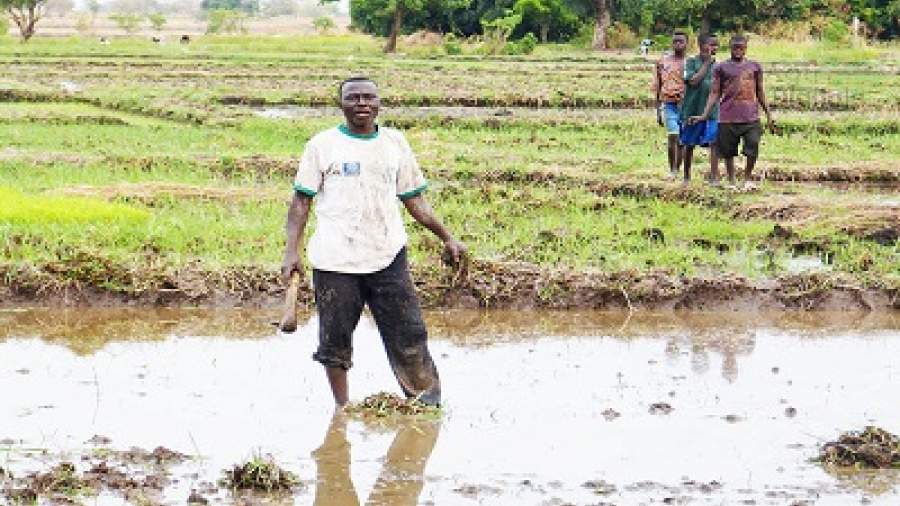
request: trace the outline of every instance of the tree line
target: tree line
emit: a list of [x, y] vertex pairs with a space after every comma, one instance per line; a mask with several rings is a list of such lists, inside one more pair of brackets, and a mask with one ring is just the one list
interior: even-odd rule
[[[743, 32], [778, 23], [805, 23], [809, 30], [827, 38], [849, 33], [849, 26], [854, 18], [860, 22], [865, 36], [885, 40], [896, 38], [900, 31], [900, 0], [685, 0], [350, 0], [352, 25], [363, 32], [387, 38], [386, 51], [394, 51], [398, 35], [427, 30], [462, 37], [483, 36], [513, 40], [529, 37], [544, 42], [567, 42], [583, 38], [595, 49], [631, 44], [634, 39], [651, 38], [671, 32], [676, 27], [686, 27], [694, 31]], [[199, 0], [199, 6], [202, 11], [234, 12], [244, 16], [272, 15], [278, 13], [288, 13], [295, 0]], [[19, 29], [23, 40], [28, 40], [35, 32], [37, 22], [46, 14], [48, 6], [63, 0], [0, 0], [0, 6]], [[88, 5], [94, 13], [99, 7], [99, 0], [88, 0]], [[144, 5], [156, 5], [156, 0], [141, 0]], [[322, 3], [333, 3], [339, 0], [318, 0]]]
[[544, 42], [566, 42], [587, 34], [592, 48], [605, 49], [627, 34], [632, 38], [651, 38], [679, 27], [688, 27], [695, 31], [739, 32], [752, 31], [775, 22], [790, 23], [805, 22], [815, 35], [840, 36], [839, 32], [849, 33], [851, 21], [856, 18], [866, 30], [865, 36], [882, 39], [894, 39], [900, 32], [900, 0], [796, 0], [789, 2], [782, 0], [351, 0], [351, 24], [364, 32], [388, 38], [387, 51], [392, 51], [397, 35], [425, 30], [465, 37], [489, 35], [501, 27], [512, 41], [530, 34]]

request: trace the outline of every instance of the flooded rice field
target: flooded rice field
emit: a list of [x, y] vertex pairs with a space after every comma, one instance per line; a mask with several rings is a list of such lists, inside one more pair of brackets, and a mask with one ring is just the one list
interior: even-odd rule
[[[62, 498], [37, 494], [37, 503], [97, 505], [278, 504], [327, 506], [370, 505], [800, 505], [897, 504], [900, 500], [900, 470], [828, 470], [814, 460], [823, 444], [845, 432], [875, 426], [900, 433], [900, 407], [894, 393], [900, 379], [900, 313], [753, 314], [458, 312], [428, 313], [432, 349], [442, 377], [445, 406], [440, 420], [409, 418], [374, 424], [336, 414], [321, 367], [310, 359], [316, 340], [316, 316], [306, 314], [295, 334], [276, 333], [273, 312], [253, 311], [79, 309], [0, 311], [0, 504], [35, 503], [26, 478], [68, 462], [73, 475], [132, 473], [132, 486], [70, 487]], [[398, 392], [371, 319], [363, 319], [355, 337], [355, 366], [350, 375], [352, 401], [380, 391]], [[264, 455], [298, 477], [300, 486], [286, 495], [235, 494], [220, 483], [227, 469]]]

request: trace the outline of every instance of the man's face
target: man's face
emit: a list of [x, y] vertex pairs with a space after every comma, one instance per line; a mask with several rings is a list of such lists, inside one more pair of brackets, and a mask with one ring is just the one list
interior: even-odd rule
[[747, 45], [745, 41], [732, 41], [730, 44], [730, 50], [732, 59], [737, 60], [742, 60], [746, 53]]
[[380, 104], [377, 87], [372, 81], [352, 81], [344, 84], [341, 90], [340, 105], [351, 131], [369, 133], [374, 130], [374, 122], [379, 112]]
[[716, 55], [719, 44], [718, 39], [714, 37], [710, 37], [701, 47], [701, 52], [706, 52], [712, 56]]
[[687, 37], [680, 35], [676, 35], [672, 37], [672, 46], [673, 52], [677, 54], [681, 54], [685, 51], [687, 44]]

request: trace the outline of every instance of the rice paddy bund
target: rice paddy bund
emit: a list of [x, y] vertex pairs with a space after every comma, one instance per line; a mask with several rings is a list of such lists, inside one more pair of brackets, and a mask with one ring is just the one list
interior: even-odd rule
[[7, 281], [0, 289], [7, 303], [77, 304], [110, 303], [270, 306], [284, 293], [278, 272], [283, 246], [283, 224], [295, 166], [308, 137], [343, 120], [334, 104], [337, 83], [351, 75], [366, 74], [381, 84], [383, 123], [405, 131], [430, 182], [429, 201], [471, 250], [472, 264], [464, 280], [440, 266], [440, 247], [427, 232], [410, 223], [411, 257], [424, 302], [430, 307], [733, 308], [898, 308], [900, 284], [900, 165], [900, 50], [882, 47], [829, 63], [825, 47], [814, 58], [784, 58], [764, 44], [750, 46], [750, 56], [763, 62], [768, 96], [783, 135], [765, 135], [755, 178], [758, 190], [711, 189], [705, 182], [709, 159], [699, 149], [691, 184], [666, 180], [665, 135], [655, 122], [648, 85], [653, 58], [546, 46], [529, 57], [444, 56], [436, 48], [411, 48], [407, 53], [385, 57], [372, 40], [356, 34], [299, 38], [201, 37], [184, 46], [122, 39], [106, 47], [88, 39], [44, 40], [0, 46], [0, 60], [7, 71], [0, 80], [0, 272]]

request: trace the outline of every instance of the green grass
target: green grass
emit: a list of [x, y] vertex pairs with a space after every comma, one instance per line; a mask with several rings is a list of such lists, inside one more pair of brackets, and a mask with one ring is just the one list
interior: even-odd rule
[[[480, 259], [609, 272], [663, 270], [692, 277], [732, 273], [753, 277], [784, 275], [791, 247], [769, 239], [775, 220], [765, 218], [735, 219], [735, 209], [800, 193], [817, 202], [820, 219], [798, 230], [798, 239], [826, 245], [832, 269], [873, 281], [900, 277], [899, 249], [850, 237], [828, 199], [872, 206], [890, 196], [765, 182], [759, 195], [705, 190], [701, 181], [707, 170], [706, 150], [698, 150], [694, 184], [684, 196], [610, 192], [617, 185], [663, 188], [666, 138], [646, 104], [650, 60], [629, 55], [599, 54], [575, 48], [542, 47], [535, 56], [514, 58], [448, 57], [418, 54], [388, 57], [379, 53], [377, 40], [354, 35], [298, 38], [200, 37], [187, 48], [126, 40], [108, 47], [85, 40], [36, 39], [33, 43], [0, 45], [0, 60], [8, 70], [0, 86], [15, 90], [14, 98], [0, 104], [0, 245], [8, 263], [44, 265], [68, 262], [79, 267], [66, 275], [103, 279], [104, 269], [121, 273], [107, 282], [111, 288], [130, 283], [136, 269], [172, 271], [195, 264], [215, 271], [251, 265], [275, 272], [282, 253], [285, 212], [296, 164], [307, 138], [343, 120], [337, 108], [305, 108], [296, 119], [266, 119], [248, 105], [225, 103], [230, 96], [273, 106], [333, 102], [337, 82], [351, 73], [367, 73], [382, 81], [385, 104], [381, 119], [405, 131], [432, 186], [427, 197], [440, 215]], [[900, 149], [898, 74], [876, 68], [866, 53], [828, 52], [812, 67], [805, 55], [823, 48], [772, 45], [752, 46], [753, 55], [774, 63], [766, 78], [785, 136], [765, 136], [757, 175], [776, 170], [804, 173], [863, 165], [891, 168]], [[440, 251], [431, 234], [410, 223], [412, 260], [416, 266], [436, 262]], [[69, 96], [59, 89], [62, 79], [79, 83], [84, 91]], [[526, 102], [540, 107], [511, 107]], [[72, 196], [79, 189], [89, 196]]]
[[74, 225], [79, 223], [90, 224], [117, 222], [125, 223], [146, 222], [151, 215], [145, 210], [91, 198], [56, 196], [28, 195], [14, 188], [0, 187], [0, 223], [12, 224], [21, 227], [33, 225], [40, 226], [48, 224], [57, 224]]

